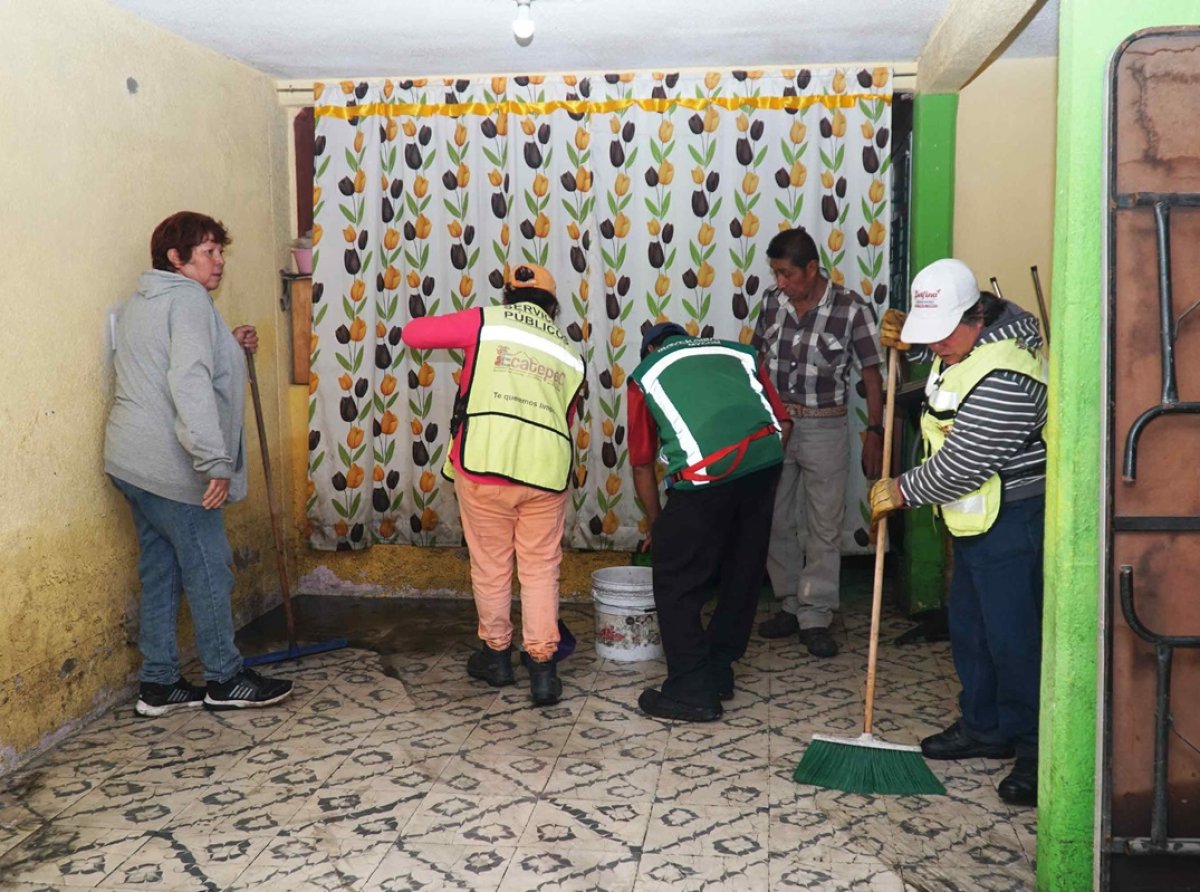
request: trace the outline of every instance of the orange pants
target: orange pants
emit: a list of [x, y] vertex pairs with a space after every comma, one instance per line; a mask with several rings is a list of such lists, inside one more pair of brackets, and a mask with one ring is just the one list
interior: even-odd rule
[[461, 476], [454, 482], [462, 524], [470, 555], [473, 593], [479, 619], [478, 635], [491, 649], [504, 650], [511, 644], [513, 629], [511, 618], [513, 559], [515, 551], [521, 591], [521, 610], [524, 648], [533, 659], [541, 661], [553, 657], [560, 639], [558, 628], [559, 576], [567, 494], [549, 492], [521, 485], [492, 485], [475, 483]]

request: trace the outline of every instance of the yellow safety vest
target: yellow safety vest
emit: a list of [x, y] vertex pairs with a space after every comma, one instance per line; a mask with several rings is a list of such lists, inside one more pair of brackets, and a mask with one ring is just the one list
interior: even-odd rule
[[568, 486], [572, 467], [572, 446], [568, 422], [569, 408], [583, 383], [584, 365], [577, 351], [546, 312], [531, 302], [485, 307], [473, 371], [465, 397], [465, 407], [460, 430], [460, 462], [466, 472], [496, 476], [541, 489], [562, 493]]
[[[1047, 378], [1043, 360], [1022, 347], [1013, 338], [980, 345], [972, 350], [967, 357], [943, 371], [940, 357], [934, 360], [926, 386], [926, 398], [920, 422], [921, 433], [925, 443], [927, 460], [941, 448], [954, 424], [959, 407], [984, 377], [997, 370], [1010, 370], [1045, 384]], [[941, 513], [948, 529], [955, 536], [972, 536], [989, 530], [999, 513], [1002, 500], [1002, 483], [999, 474], [993, 474], [982, 486], [952, 502], [933, 508]]]

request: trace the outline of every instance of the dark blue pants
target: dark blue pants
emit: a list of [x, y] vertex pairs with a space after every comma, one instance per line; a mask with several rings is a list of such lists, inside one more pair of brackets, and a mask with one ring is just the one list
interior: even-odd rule
[[962, 687], [960, 702], [963, 729], [971, 736], [986, 743], [1014, 743], [1018, 756], [1037, 756], [1043, 590], [1044, 496], [1005, 504], [991, 529], [978, 536], [953, 538], [954, 569], [950, 587], [949, 624], [953, 658]]

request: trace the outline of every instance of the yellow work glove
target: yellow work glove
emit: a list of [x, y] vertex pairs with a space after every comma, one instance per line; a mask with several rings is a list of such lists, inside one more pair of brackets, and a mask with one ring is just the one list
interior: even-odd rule
[[874, 539], [880, 521], [884, 519], [893, 511], [903, 507], [904, 503], [902, 494], [896, 478], [884, 477], [876, 481], [872, 486], [869, 493], [871, 535]]
[[880, 344], [886, 348], [892, 348], [902, 351], [907, 351], [911, 345], [901, 340], [901, 333], [907, 314], [897, 309], [892, 308], [885, 311], [880, 323]]

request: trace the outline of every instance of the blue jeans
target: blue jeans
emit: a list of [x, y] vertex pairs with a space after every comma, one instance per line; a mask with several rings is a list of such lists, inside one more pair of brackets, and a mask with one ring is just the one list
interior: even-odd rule
[[960, 699], [963, 729], [972, 737], [986, 743], [1014, 744], [1019, 756], [1037, 757], [1043, 591], [1044, 496], [1005, 504], [992, 527], [982, 535], [953, 538], [954, 569], [950, 586], [949, 625], [953, 658], [962, 687]]
[[142, 588], [139, 645], [143, 660], [138, 679], [143, 682], [170, 684], [180, 678], [181, 670], [177, 644], [177, 613], [181, 593], [186, 590], [194, 631], [197, 650], [207, 681], [225, 681], [242, 669], [242, 658], [235, 645], [230, 599], [233, 587], [232, 554], [224, 526], [222, 509], [210, 510], [158, 496], [109, 475], [111, 480], [130, 504], [140, 546], [138, 570]]

